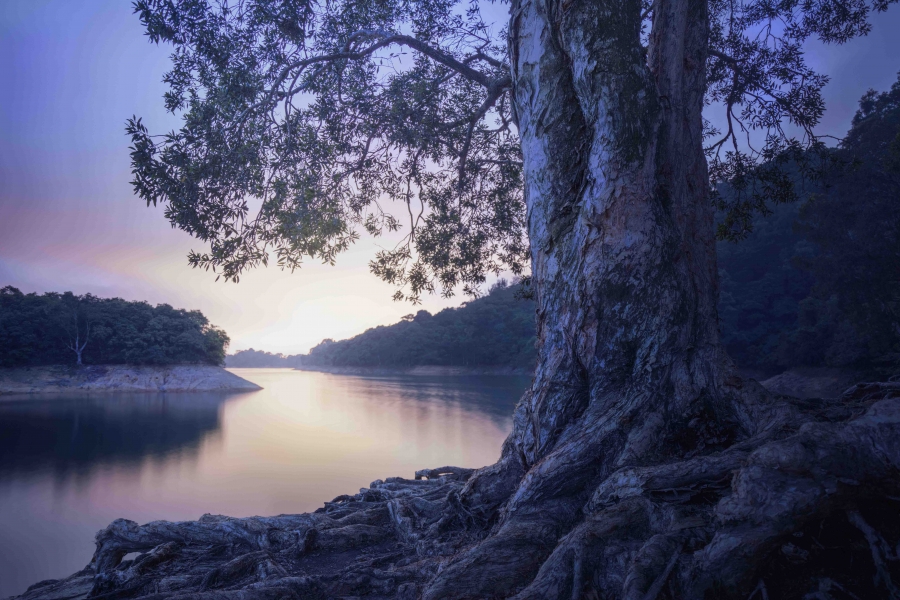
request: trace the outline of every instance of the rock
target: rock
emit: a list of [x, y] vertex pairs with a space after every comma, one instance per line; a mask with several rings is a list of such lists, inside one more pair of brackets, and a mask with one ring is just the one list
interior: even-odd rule
[[858, 375], [850, 371], [838, 369], [824, 368], [794, 368], [759, 382], [770, 392], [804, 399], [809, 398], [837, 398], [853, 383], [859, 379]]

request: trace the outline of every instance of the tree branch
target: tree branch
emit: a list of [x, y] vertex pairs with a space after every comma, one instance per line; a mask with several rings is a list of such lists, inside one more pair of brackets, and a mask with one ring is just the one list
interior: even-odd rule
[[470, 116], [442, 125], [440, 129], [449, 130], [454, 129], [463, 125], [474, 124], [484, 116], [496, 103], [502, 96], [505, 91], [511, 87], [511, 78], [507, 77], [495, 81], [492, 85], [488, 87], [488, 95], [480, 107]]
[[[410, 47], [472, 81], [492, 90], [498, 87], [504, 89], [511, 86], [511, 79], [507, 77], [497, 80], [474, 68], [450, 55], [411, 36], [380, 31], [361, 30], [352, 34], [341, 51], [296, 61], [283, 67], [263, 101], [257, 103], [245, 109], [238, 120], [242, 122], [251, 111], [262, 106], [270, 105], [274, 99], [285, 100], [300, 92], [294, 89], [293, 82], [287, 92], [279, 92], [279, 88], [296, 68], [298, 69], [293, 78], [295, 82], [306, 68], [314, 64], [344, 60], [357, 60], [370, 55], [378, 50], [395, 44]], [[479, 51], [469, 59], [480, 59], [498, 68], [503, 68], [503, 63]], [[382, 36], [379, 40], [360, 50], [352, 50], [353, 44], [361, 40], [375, 38]]]
[[707, 51], [710, 56], [713, 56], [731, 65], [737, 69], [741, 69], [738, 61], [732, 57], [720, 51], [710, 48]]
[[[363, 58], [382, 48], [396, 44], [406, 46], [415, 50], [458, 73], [466, 78], [487, 88], [496, 82], [487, 75], [458, 60], [454, 57], [411, 36], [380, 31], [362, 30], [352, 34], [341, 51], [329, 54], [311, 57], [286, 65], [282, 70], [269, 93], [274, 93], [280, 85], [294, 69], [304, 69], [312, 64], [345, 59], [353, 60]], [[381, 37], [368, 46], [359, 50], [352, 50], [354, 43], [361, 40], [369, 39]], [[494, 66], [503, 66], [500, 62], [479, 52], [472, 57], [482, 59]]]

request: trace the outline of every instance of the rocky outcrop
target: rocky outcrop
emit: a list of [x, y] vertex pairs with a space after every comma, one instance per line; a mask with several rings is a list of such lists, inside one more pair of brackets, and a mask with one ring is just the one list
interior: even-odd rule
[[0, 369], [0, 394], [25, 394], [70, 392], [75, 391], [98, 392], [151, 392], [250, 391], [262, 388], [220, 367], [209, 365], [185, 365], [161, 367], [143, 366], [111, 365], [80, 367], [56, 366], [7, 369]]
[[860, 373], [845, 369], [825, 368], [794, 368], [772, 377], [760, 381], [761, 385], [773, 393], [805, 399], [810, 398], [837, 398], [854, 383], [862, 378]]

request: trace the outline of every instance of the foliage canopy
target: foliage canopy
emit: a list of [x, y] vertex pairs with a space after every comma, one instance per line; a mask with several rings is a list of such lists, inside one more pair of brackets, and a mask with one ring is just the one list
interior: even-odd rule
[[[473, 294], [488, 273], [508, 269], [518, 275], [527, 268], [528, 252], [522, 169], [505, 28], [490, 25], [479, 3], [454, 0], [372, 0], [313, 3], [306, 0], [137, 0], [133, 5], [151, 42], [173, 44], [172, 69], [166, 76], [165, 108], [182, 116], [181, 129], [153, 137], [138, 117], [128, 121], [135, 191], [148, 203], [164, 202], [170, 223], [209, 243], [209, 252], [192, 252], [188, 261], [236, 281], [244, 269], [268, 262], [271, 254], [282, 268], [296, 269], [306, 257], [331, 262], [365, 231], [375, 236], [405, 228], [405, 236], [397, 246], [380, 251], [370, 265], [373, 272], [397, 287], [396, 297], [417, 300], [424, 291], [451, 294], [458, 285]], [[807, 65], [801, 45], [813, 38], [837, 44], [868, 32], [871, 12], [885, 10], [894, 0], [710, 0], [706, 98], [711, 110], [724, 110], [724, 131], [707, 124], [712, 182], [730, 180], [738, 193], [716, 200], [727, 215], [719, 235], [738, 239], [750, 230], [753, 212], [768, 210], [768, 203], [797, 199], [791, 178], [780, 166], [802, 163], [807, 174], [816, 174], [809, 150], [823, 147], [815, 129], [824, 109], [821, 91], [828, 79]], [[645, 33], [654, 16], [655, 1], [624, 0], [621, 10], [642, 12]], [[741, 142], [762, 137], [760, 149]]]
[[87, 340], [84, 350], [84, 363], [89, 364], [135, 364], [158, 365], [183, 364], [223, 364], [229, 340], [225, 332], [213, 326], [201, 312], [176, 309], [166, 304], [152, 306], [145, 302], [130, 302], [117, 298], [105, 299], [90, 295], [77, 296], [71, 293], [26, 294], [8, 285], [0, 290], [0, 367], [64, 364], [75, 364], [76, 356], [67, 346], [76, 334]]

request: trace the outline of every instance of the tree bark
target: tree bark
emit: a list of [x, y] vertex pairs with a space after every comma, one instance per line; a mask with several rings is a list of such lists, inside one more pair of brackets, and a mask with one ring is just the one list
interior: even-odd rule
[[601, 454], [620, 456], [605, 467], [672, 456], [672, 442], [683, 452], [696, 451], [706, 435], [684, 440], [683, 424], [697, 411], [709, 411], [722, 419], [732, 416], [720, 390], [731, 369], [718, 341], [716, 258], [701, 127], [705, 63], [705, 1], [675, 0], [660, 4], [647, 58], [639, 42], [640, 2], [577, 2], [556, 9], [536, 0], [522, 3], [513, 22], [515, 93], [524, 156], [534, 279], [537, 294], [540, 360], [532, 390], [520, 408], [513, 439], [527, 470], [571, 441], [570, 429], [579, 429], [602, 414], [617, 412], [616, 437]]

